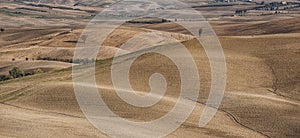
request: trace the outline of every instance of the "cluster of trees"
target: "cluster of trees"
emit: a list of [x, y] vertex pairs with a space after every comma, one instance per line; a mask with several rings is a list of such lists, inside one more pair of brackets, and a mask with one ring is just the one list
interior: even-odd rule
[[20, 78], [26, 76], [32, 75], [39, 74], [43, 73], [44, 71], [39, 68], [34, 70], [32, 71], [34, 72], [30, 72], [26, 73], [18, 67], [15, 67], [9, 71], [9, 75], [11, 76], [4, 75], [0, 75], [0, 81], [4, 81], [14, 78]]
[[128, 23], [137, 24], [155, 24], [162, 23], [171, 22], [170, 20], [158, 18], [146, 17], [142, 18], [132, 20], [126, 22]]
[[282, 6], [282, 4], [275, 2], [271, 2], [273, 3], [265, 4], [265, 10], [279, 10], [279, 6]]
[[81, 64], [92, 63], [98, 61], [95, 59], [74, 59], [76, 60], [72, 59], [62, 59], [50, 57], [38, 57], [37, 60], [42, 60], [53, 61], [57, 61], [71, 63]]
[[236, 10], [235, 13], [236, 14], [240, 16], [246, 16], [247, 14], [247, 10]]
[[73, 63], [73, 60], [71, 59], [63, 59], [51, 57], [38, 57], [37, 60], [42, 60], [53, 61], [57, 61], [64, 62]]
[[266, 10], [268, 11], [272, 10], [270, 11], [277, 10], [285, 10], [296, 7], [299, 7], [300, 5], [299, 3], [289, 2], [276, 2], [266, 3], [263, 1], [264, 2], [260, 2], [262, 3], [260, 4], [264, 6], [260, 6], [253, 8], [256, 10]]

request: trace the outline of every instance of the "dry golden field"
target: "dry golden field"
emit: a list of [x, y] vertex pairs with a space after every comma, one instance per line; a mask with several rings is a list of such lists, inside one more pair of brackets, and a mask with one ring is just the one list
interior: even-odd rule
[[[149, 78], [152, 74], [158, 72], [165, 76], [168, 88], [164, 97], [158, 104], [148, 108], [139, 108], [128, 105], [118, 97], [113, 86], [111, 78], [111, 71], [112, 57], [128, 39], [146, 32], [159, 32], [165, 35], [170, 35], [181, 43], [189, 50], [195, 61], [199, 72], [201, 87], [196, 106], [189, 118], [174, 132], [166, 137], [268, 137], [276, 138], [291, 137], [300, 138], [300, 20], [299, 15], [274, 15], [254, 17], [248, 16], [242, 17], [224, 16], [216, 17], [213, 12], [209, 16], [205, 14], [217, 34], [225, 54], [227, 67], [227, 84], [224, 98], [221, 105], [212, 121], [206, 126], [202, 128], [198, 127], [198, 120], [207, 100], [211, 83], [211, 68], [205, 51], [197, 41], [182, 27], [175, 23], [147, 24], [124, 24], [109, 35], [100, 50], [102, 54], [97, 56], [96, 69], [96, 76], [97, 88], [110, 109], [115, 113], [124, 118], [135, 121], [147, 121], [156, 119], [168, 113], [175, 104], [180, 92], [180, 76], [176, 65], [167, 57], [153, 53], [142, 55], [133, 63], [129, 75], [133, 89], [145, 94], [150, 91]], [[36, 7], [21, 3], [4, 2], [0, 0], [0, 27], [5, 29], [0, 35], [0, 75], [8, 75], [10, 70], [16, 65], [26, 72], [41, 68], [45, 73], [0, 82], [0, 137], [109, 137], [104, 133], [98, 130], [88, 121], [80, 109], [75, 96], [72, 80], [72, 63], [62, 62], [61, 60], [73, 59], [76, 44], [81, 42], [80, 36], [85, 26], [91, 18], [91, 13], [86, 10], [102, 11], [104, 7], [79, 6], [79, 10], [67, 10], [56, 8], [50, 9], [43, 7]], [[224, 8], [201, 8], [200, 11], [218, 10], [231, 12], [240, 7], [234, 7], [230, 10]], [[134, 57], [137, 50], [133, 48], [131, 52], [122, 57], [125, 61]], [[148, 40], [153, 45], [159, 45], [168, 41], [163, 38], [160, 40]], [[178, 49], [168, 46], [157, 46], [163, 51], [175, 51]], [[66, 7], [75, 1], [58, 1]], [[45, 57], [60, 59], [53, 61], [38, 59]], [[13, 15], [13, 11], [21, 11], [23, 15]], [[145, 52], [153, 47], [142, 47]], [[143, 133], [137, 128], [134, 133]], [[50, 3], [45, 5], [57, 6], [57, 4]], [[85, 1], [87, 5], [92, 1]], [[96, 3], [100, 6], [104, 3]]]

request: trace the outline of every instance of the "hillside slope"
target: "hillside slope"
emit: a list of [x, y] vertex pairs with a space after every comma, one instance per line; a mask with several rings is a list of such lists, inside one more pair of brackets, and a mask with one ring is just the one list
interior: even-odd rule
[[[300, 102], [294, 97], [299, 97], [299, 93], [298, 89], [293, 89], [298, 87], [299, 79], [297, 79], [300, 72], [298, 65], [299, 59], [297, 59], [300, 48], [295, 44], [299, 44], [299, 34], [291, 35], [247, 37], [220, 37], [226, 55], [228, 70], [228, 76], [226, 93], [221, 108], [215, 117], [209, 125], [203, 128], [196, 127], [198, 122], [199, 117], [208, 94], [210, 85], [210, 70], [209, 63], [204, 51], [194, 39], [184, 43], [195, 58], [201, 78], [201, 87], [200, 96], [197, 102], [197, 106], [190, 118], [180, 128], [170, 135], [170, 137], [182, 137], [187, 135], [195, 137], [263, 137], [267, 136], [274, 137], [286, 137], [284, 136], [296, 137], [300, 136], [299, 126]], [[46, 136], [63, 136], [82, 137], [86, 136], [101, 137], [106, 136], [93, 128], [86, 120], [80, 110], [75, 98], [71, 78], [71, 70], [69, 69], [10, 81], [1, 84], [0, 95], [1, 106], [0, 112], [3, 119], [1, 123], [0, 135], [5, 136], [25, 136], [32, 137], [37, 136], [41, 137]], [[142, 121], [152, 120], [161, 116], [168, 112], [173, 106], [179, 91], [180, 78], [176, 66], [166, 57], [156, 54], [148, 54], [139, 58], [133, 65], [130, 72], [130, 77], [131, 85], [135, 90], [145, 92], [149, 91], [149, 87], [148, 82], [149, 76], [155, 72], [160, 72], [165, 76], [168, 83], [168, 87], [166, 95], [167, 99], [175, 99], [173, 100], [162, 100], [159, 104], [147, 109], [140, 109], [129, 106], [122, 101], [116, 94], [112, 86], [110, 68], [111, 64], [111, 60], [107, 60], [97, 63], [96, 68], [96, 72], [97, 86], [109, 107], [116, 113], [123, 117], [131, 120]], [[279, 84], [277, 92], [273, 89], [275, 77], [279, 75], [277, 83]], [[141, 128], [136, 128], [136, 133], [142, 132]], [[132, 58], [133, 54], [128, 54], [125, 58]], [[279, 96], [276, 92], [281, 93], [287, 97]], [[162, 50], [177, 50], [166, 48], [162, 47]], [[284, 84], [287, 80], [294, 83]], [[10, 120], [18, 120], [17, 124]], [[292, 89], [293, 91], [286, 91], [287, 88]]]

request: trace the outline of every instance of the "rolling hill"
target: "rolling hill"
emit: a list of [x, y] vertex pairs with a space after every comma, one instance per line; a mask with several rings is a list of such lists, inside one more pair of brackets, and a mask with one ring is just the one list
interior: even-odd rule
[[[196, 127], [199, 114], [203, 108], [209, 89], [210, 83], [210, 68], [204, 51], [195, 40], [191, 40], [184, 43], [194, 57], [200, 73], [202, 86], [196, 108], [188, 120], [176, 131], [169, 136], [171, 137], [179, 137], [187, 135], [196, 136], [209, 136], [222, 137], [226, 136], [257, 137], [278, 137], [291, 136], [296, 137], [300, 135], [297, 126], [300, 121], [298, 117], [300, 102], [292, 97], [300, 97], [297, 95], [297, 88], [299, 69], [297, 66], [300, 61], [295, 56], [299, 51], [299, 47], [293, 44], [299, 43], [299, 34], [292, 35], [266, 36], [253, 37], [221, 37], [220, 39], [226, 54], [228, 70], [228, 77], [226, 93], [221, 107], [216, 116], [209, 125], [203, 128]], [[77, 104], [74, 94], [71, 79], [71, 69], [53, 72], [10, 81], [1, 84], [0, 96], [1, 106], [1, 114], [5, 113], [4, 118], [13, 118], [20, 121], [16, 124], [9, 119], [3, 119], [0, 134], [8, 136], [38, 136], [73, 136], [75, 137], [86, 136], [106, 137], [102, 133], [96, 130], [86, 121]], [[145, 109], [136, 108], [129, 106], [119, 99], [114, 91], [111, 81], [110, 72], [111, 60], [102, 61], [96, 64], [96, 70], [97, 86], [106, 102], [114, 112], [127, 119], [143, 121], [154, 119], [169, 111], [174, 103], [173, 98], [175, 101], [179, 86], [174, 84], [180, 83], [178, 73], [176, 67], [169, 59], [157, 54], [149, 54], [141, 57], [133, 64], [130, 73], [131, 84], [135, 90], [145, 92], [149, 91], [148, 80], [153, 71], [162, 73], [166, 78], [169, 83], [166, 98], [161, 101], [158, 105]], [[177, 50], [162, 47], [162, 50]], [[278, 85], [278, 90], [274, 91], [274, 85]], [[275, 39], [277, 42], [273, 42], [275, 37], [279, 37], [283, 39]], [[287, 43], [284, 47], [278, 42]], [[126, 58], [131, 58], [132, 54], [128, 54]], [[137, 128], [137, 133], [144, 131]], [[286, 81], [294, 82], [286, 85]], [[279, 51], [282, 56], [276, 56]], [[38, 128], [34, 127], [36, 124], [40, 124]], [[265, 50], [271, 52], [266, 54]], [[44, 120], [55, 120], [50, 122]], [[58, 125], [63, 128], [54, 127]], [[291, 92], [285, 89], [290, 88]], [[34, 133], [37, 131], [41, 133]]]

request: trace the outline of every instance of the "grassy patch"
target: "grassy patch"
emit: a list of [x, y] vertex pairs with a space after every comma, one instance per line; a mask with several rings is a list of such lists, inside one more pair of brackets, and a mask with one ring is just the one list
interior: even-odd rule
[[33, 16], [35, 15], [25, 13], [18, 11], [11, 11], [3, 9], [0, 9], [0, 14], [3, 14], [9, 16], [17, 16], [15, 17], [22, 16]]

